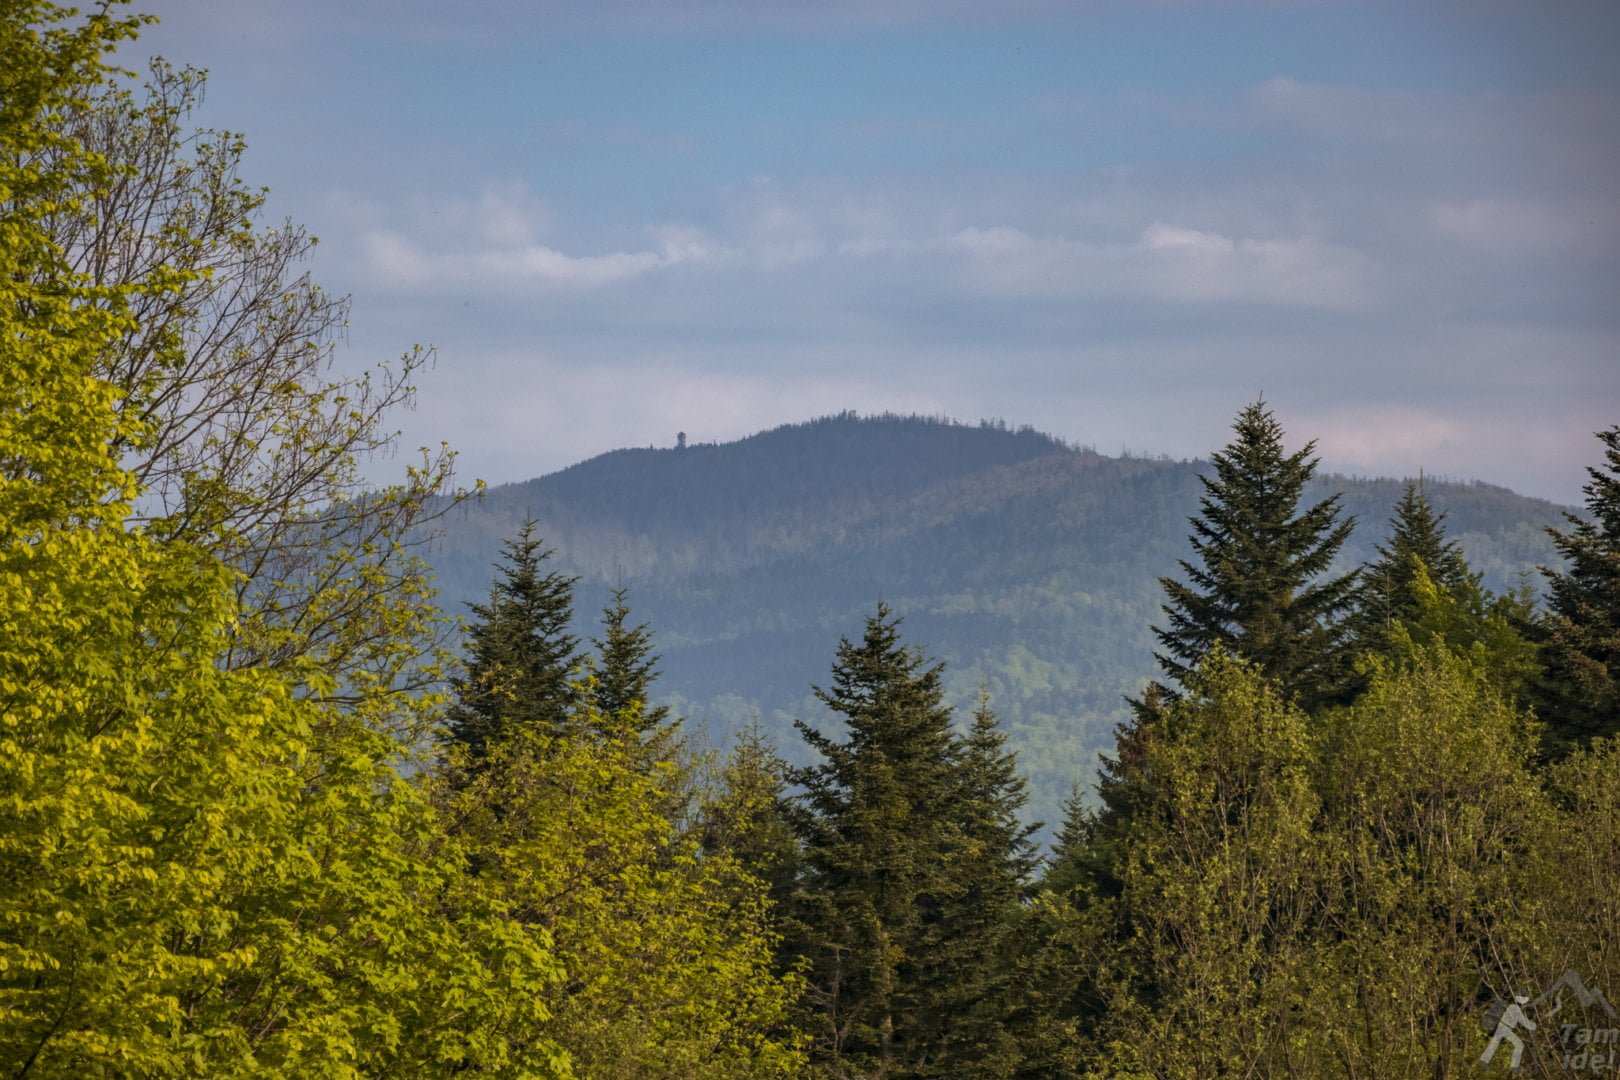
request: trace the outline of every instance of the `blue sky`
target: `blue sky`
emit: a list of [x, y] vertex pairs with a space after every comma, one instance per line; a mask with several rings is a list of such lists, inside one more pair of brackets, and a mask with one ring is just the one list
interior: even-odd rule
[[296, 219], [322, 237], [311, 271], [328, 288], [353, 295], [352, 331], [339, 363], [357, 369], [428, 342], [439, 355], [403, 425], [405, 445], [452, 443], [465, 479], [523, 480], [618, 446], [720, 440], [846, 408], [1025, 422], [1097, 450], [1198, 456], [1224, 444], [1235, 411], [1263, 392], [1297, 444], [1314, 437], [1327, 467], [1367, 474], [1467, 476], [1574, 503], [1598, 445], [1590, 434], [1620, 419], [1620, 4], [1571, 0], [1366, 3], [865, 1], [513, 2], [158, 0], [140, 49], [211, 70], [201, 124], [247, 134], [246, 179], [273, 189], [266, 220]]

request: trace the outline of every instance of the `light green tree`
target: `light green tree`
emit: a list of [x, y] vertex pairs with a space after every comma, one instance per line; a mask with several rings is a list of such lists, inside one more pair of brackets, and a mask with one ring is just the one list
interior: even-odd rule
[[1169, 1076], [1286, 1075], [1297, 1049], [1293, 1027], [1306, 930], [1315, 911], [1318, 799], [1311, 785], [1313, 753], [1305, 718], [1258, 669], [1217, 647], [1184, 682], [1187, 692], [1160, 715], [1142, 761], [1149, 794], [1120, 843], [1120, 893], [1086, 909], [1079, 930], [1099, 969], [1092, 976], [1106, 1009], [1091, 1033], [1093, 1051], [1109, 1074]]
[[1514, 707], [1478, 656], [1461, 655], [1441, 643], [1416, 644], [1396, 627], [1397, 660], [1375, 660], [1366, 694], [1352, 707], [1329, 716], [1322, 732], [1318, 785], [1324, 800], [1323, 852], [1330, 856], [1327, 912], [1314, 949], [1312, 983], [1325, 991], [1303, 1001], [1316, 1046], [1342, 1075], [1432, 1076], [1462, 1074], [1482, 1049], [1479, 996], [1484, 988], [1529, 985], [1521, 962], [1536, 938], [1545, 898], [1541, 890], [1525, 888], [1525, 874], [1547, 826], [1547, 803], [1531, 770], [1537, 725]]
[[462, 497], [451, 489], [452, 454], [444, 447], [423, 453], [393, 484], [368, 486], [361, 473], [367, 461], [396, 447], [391, 415], [412, 402], [412, 379], [432, 355], [416, 348], [394, 363], [357, 376], [330, 376], [334, 346], [346, 326], [347, 302], [323, 291], [302, 268], [316, 240], [292, 222], [267, 228], [259, 219], [266, 193], [243, 182], [238, 171], [246, 143], [237, 133], [187, 128], [204, 88], [204, 74], [155, 61], [143, 90], [119, 81], [99, 84], [52, 114], [50, 124], [65, 141], [42, 155], [45, 165], [77, 152], [96, 156], [106, 173], [72, 183], [68, 197], [41, 206], [41, 222], [67, 270], [88, 286], [119, 291], [129, 321], [98, 348], [93, 373], [116, 389], [116, 408], [128, 429], [115, 437], [119, 459], [141, 491], [130, 518], [155, 536], [201, 543], [234, 569], [238, 610], [224, 662], [237, 666], [317, 666], [340, 677], [324, 692], [352, 701], [372, 693], [393, 698], [387, 721], [411, 742], [421, 740], [433, 714], [413, 692], [438, 681], [436, 666], [419, 662], [446, 642], [451, 627], [433, 605], [430, 571], [416, 554], [432, 536], [431, 523]]
[[150, 293], [183, 288], [195, 269], [158, 266], [137, 281], [102, 283], [73, 270], [49, 227], [51, 216], [76, 212], [127, 174], [65, 133], [61, 118], [87, 110], [105, 86], [105, 54], [140, 21], [22, 1], [0, 11], [0, 440], [0, 791], [0, 1068], [14, 1075], [441, 1075], [465, 1066], [505, 1075], [568, 1076], [566, 1057], [541, 1039], [518, 1048], [502, 1033], [545, 1014], [536, 990], [558, 970], [543, 943], [488, 906], [451, 919], [443, 901], [458, 868], [433, 854], [434, 821], [425, 802], [391, 768], [399, 747], [383, 730], [381, 695], [345, 704], [334, 675], [304, 654], [280, 668], [226, 664], [240, 631], [240, 572], [195, 538], [142, 524], [134, 509], [143, 492], [125, 459], [153, 430], [101, 365], [139, 326]]
[[[668, 785], [678, 780], [673, 768], [649, 771], [635, 731], [602, 738], [561, 735], [516, 725], [483, 747], [480, 768], [440, 791], [451, 843], [472, 870], [459, 887], [474, 908], [494, 906], [522, 922], [559, 961], [566, 976], [540, 995], [550, 1017], [534, 1031], [566, 1049], [582, 1074], [603, 1080], [796, 1076], [805, 1063], [799, 1041], [785, 1023], [798, 983], [772, 971], [776, 939], [769, 920], [765, 886], [724, 853], [703, 853], [663, 815]], [[581, 687], [580, 730], [602, 730], [604, 724]]]

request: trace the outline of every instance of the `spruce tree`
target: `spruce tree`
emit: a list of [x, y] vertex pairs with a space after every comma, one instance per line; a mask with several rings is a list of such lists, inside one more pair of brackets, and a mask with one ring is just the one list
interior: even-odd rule
[[793, 971], [799, 957], [795, 946], [803, 937], [803, 927], [793, 921], [793, 896], [800, 865], [798, 841], [788, 816], [788, 768], [755, 717], [738, 735], [711, 788], [701, 796], [695, 835], [704, 857], [729, 857], [764, 886], [771, 922], [778, 935], [776, 969], [780, 976]]
[[1076, 784], [1064, 805], [1064, 817], [1056, 835], [1040, 881], [1041, 890], [1059, 896], [1065, 896], [1078, 885], [1095, 883], [1097, 875], [1098, 849], [1098, 814], [1085, 804], [1080, 786]]
[[[1375, 547], [1379, 558], [1364, 569], [1359, 608], [1348, 618], [1355, 650], [1394, 659], [1406, 658], [1414, 646], [1444, 645], [1459, 654], [1476, 656], [1502, 689], [1518, 700], [1537, 672], [1534, 650], [1520, 631], [1533, 608], [1533, 597], [1525, 587], [1498, 597], [1481, 586], [1481, 575], [1471, 571], [1458, 544], [1445, 538], [1442, 513], [1436, 513], [1419, 486], [1409, 484], [1396, 506], [1388, 544]], [[1366, 677], [1360, 676], [1353, 687], [1356, 697], [1366, 688]]]
[[629, 625], [628, 589], [621, 585], [612, 591], [612, 600], [602, 611], [602, 637], [590, 639], [598, 655], [594, 688], [594, 702], [598, 711], [607, 722], [624, 721], [639, 737], [652, 738], [669, 724], [668, 706], [651, 707], [649, 699], [650, 685], [658, 676], [656, 665], [659, 657], [651, 652], [651, 633], [646, 623]]
[[1023, 791], [986, 709], [966, 739], [953, 732], [951, 710], [943, 703], [942, 670], [899, 641], [898, 620], [881, 604], [859, 643], [840, 642], [831, 687], [815, 693], [843, 722], [845, 739], [837, 740], [800, 721], [795, 725], [822, 762], [792, 774], [803, 792], [789, 809], [802, 849], [800, 878], [792, 907], [800, 952], [808, 961], [807, 1027], [814, 1056], [836, 1075], [904, 1077], [973, 1075], [1001, 1042], [997, 1029], [1003, 1020], [984, 1011], [996, 982], [996, 941], [1029, 872], [1028, 830], [1015, 821]]
[[1037, 1036], [1018, 980], [1016, 925], [1040, 859], [1030, 838], [1040, 825], [1023, 821], [1021, 814], [1027, 799], [1026, 787], [983, 690], [969, 732], [962, 738], [956, 813], [965, 843], [949, 868], [955, 882], [931, 935], [936, 1005], [922, 1018], [935, 1028], [929, 1040], [942, 1048], [920, 1075], [944, 1077], [1000, 1076], [1021, 1057], [1021, 1045]]
[[1308, 711], [1335, 698], [1349, 670], [1343, 618], [1354, 602], [1358, 574], [1325, 576], [1353, 527], [1353, 519], [1341, 520], [1337, 494], [1300, 510], [1304, 488], [1315, 472], [1314, 441], [1293, 454], [1284, 453], [1281, 427], [1261, 400], [1243, 409], [1234, 425], [1235, 440], [1211, 458], [1215, 475], [1200, 477], [1205, 491], [1190, 539], [1197, 561], [1180, 562], [1188, 582], [1162, 577], [1168, 626], [1154, 629], [1163, 651], [1157, 655], [1164, 672], [1179, 686], [1184, 686], [1191, 670], [1218, 645], [1246, 661]]
[[1119, 889], [1112, 851], [1145, 797], [1150, 798], [1143, 764], [1171, 709], [1205, 657], [1216, 650], [1244, 661], [1294, 703], [1310, 711], [1349, 695], [1353, 674], [1347, 615], [1356, 600], [1359, 574], [1326, 575], [1355, 522], [1341, 519], [1337, 494], [1301, 510], [1304, 489], [1316, 470], [1313, 441], [1291, 455], [1283, 450], [1282, 429], [1262, 400], [1243, 408], [1234, 425], [1235, 439], [1212, 457], [1214, 476], [1200, 476], [1204, 492], [1189, 540], [1198, 561], [1180, 561], [1188, 582], [1162, 577], [1168, 626], [1153, 628], [1163, 650], [1156, 657], [1174, 685], [1153, 682], [1133, 704], [1133, 718], [1116, 729], [1116, 752], [1102, 763], [1098, 787], [1102, 808], [1092, 839], [1094, 851], [1083, 861], [1097, 873], [1093, 885], [1106, 895]]
[[535, 521], [524, 523], [516, 539], [505, 542], [503, 559], [487, 603], [470, 605], [476, 620], [468, 629], [464, 675], [452, 681], [456, 700], [447, 713], [447, 740], [464, 747], [475, 766], [491, 745], [518, 726], [542, 736], [559, 736], [570, 730], [578, 697], [572, 678], [579, 662], [578, 640], [568, 629], [572, 616], [574, 578], [544, 568], [552, 553], [535, 534]]
[[1436, 513], [1419, 483], [1408, 483], [1390, 521], [1390, 537], [1387, 545], [1374, 546], [1378, 558], [1363, 571], [1358, 622], [1374, 633], [1381, 627], [1385, 632], [1397, 620], [1409, 621], [1418, 610], [1418, 601], [1414, 591], [1414, 558], [1420, 559], [1435, 587], [1453, 593], [1466, 588], [1473, 578], [1458, 542], [1446, 540], [1443, 512]]
[[1590, 743], [1595, 738], [1620, 733], [1620, 425], [1597, 434], [1605, 447], [1605, 465], [1587, 470], [1591, 480], [1583, 487], [1589, 521], [1568, 514], [1569, 530], [1548, 529], [1567, 566], [1565, 570], [1541, 569], [1548, 582], [1547, 610], [1534, 628], [1544, 672], [1538, 694], [1548, 751], [1553, 757]]

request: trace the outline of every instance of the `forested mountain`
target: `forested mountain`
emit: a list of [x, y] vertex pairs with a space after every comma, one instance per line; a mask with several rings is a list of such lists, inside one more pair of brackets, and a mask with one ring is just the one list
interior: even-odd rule
[[[182, 128], [202, 76], [154, 61], [144, 90], [127, 90], [110, 53], [146, 20], [25, 2], [0, 8], [0, 282], [0, 792], [0, 1074], [37, 1077], [470, 1076], [548, 1080], [995, 1080], [1108, 1076], [1458, 1077], [1511, 1045], [1507, 1068], [1543, 1077], [1596, 1068], [1620, 967], [1620, 426], [1604, 430], [1584, 509], [1543, 540], [1556, 508], [1486, 486], [1321, 480], [1262, 400], [1245, 408], [1209, 464], [1104, 457], [1003, 425], [844, 415], [721, 445], [614, 453], [475, 502], [450, 486], [448, 451], [380, 489], [361, 485], [359, 461], [391, 445], [387, 424], [424, 352], [368, 377], [328, 379], [325, 359], [345, 312], [296, 268], [312, 240], [255, 224], [263, 194], [237, 178], [238, 136]], [[1047, 861], [1032, 826], [1092, 764], [1133, 690], [1096, 810], [1069, 799]], [[1546, 604], [1482, 594], [1470, 558], [1498, 590], [1555, 553]], [[738, 735], [722, 761], [676, 753], [680, 711], [715, 738]], [[464, 627], [445, 619], [418, 551], [432, 548], [450, 599], [471, 599]]]
[[[482, 500], [452, 514], [431, 554], [445, 606], [456, 613], [485, 596], [500, 548], [531, 516], [554, 555], [551, 568], [580, 576], [575, 628], [585, 633], [615, 584], [626, 586], [634, 620], [650, 622], [663, 673], [654, 696], [688, 716], [690, 725], [719, 743], [757, 712], [787, 758], [803, 760], [791, 719], [826, 719], [810, 688], [824, 683], [839, 636], [855, 634], [880, 598], [904, 618], [906, 637], [946, 663], [946, 693], [964, 721], [980, 685], [986, 687], [1031, 783], [1031, 813], [1051, 823], [1076, 779], [1088, 780], [1127, 709], [1123, 700], [1154, 673], [1152, 624], [1162, 622], [1160, 576], [1177, 574], [1208, 462], [1105, 456], [1030, 430], [891, 415], [864, 418], [848, 413], [761, 433], [732, 443], [613, 451], [543, 478], [491, 488]], [[1425, 490], [1486, 587], [1501, 592], [1558, 556], [1543, 528], [1560, 522], [1561, 507], [1486, 484], [1425, 480]], [[1406, 481], [1325, 476], [1313, 480], [1308, 499], [1338, 492], [1358, 524], [1338, 559], [1345, 569], [1372, 559]]]

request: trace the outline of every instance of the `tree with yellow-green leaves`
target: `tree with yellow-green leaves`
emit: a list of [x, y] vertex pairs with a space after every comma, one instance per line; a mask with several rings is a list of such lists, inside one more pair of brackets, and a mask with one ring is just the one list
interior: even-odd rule
[[464, 495], [451, 489], [451, 451], [427, 451], [391, 485], [370, 488], [361, 482], [360, 462], [395, 448], [390, 415], [412, 402], [412, 378], [431, 358], [430, 350], [412, 349], [397, 362], [354, 377], [329, 374], [335, 342], [347, 322], [347, 301], [324, 292], [303, 269], [316, 240], [292, 221], [268, 228], [259, 219], [266, 193], [245, 183], [237, 171], [247, 144], [234, 132], [187, 128], [205, 87], [204, 73], [155, 60], [138, 90], [122, 80], [97, 85], [52, 117], [53, 130], [107, 164], [104, 180], [73, 184], [70, 198], [41, 207], [41, 223], [68, 271], [90, 286], [121, 291], [130, 321], [98, 350], [93, 373], [116, 388], [116, 410], [142, 435], [117, 437], [120, 460], [142, 492], [130, 518], [157, 536], [202, 544], [234, 569], [238, 612], [223, 661], [235, 666], [296, 668], [314, 663], [337, 680], [323, 693], [352, 701], [377, 693], [389, 696], [395, 729], [419, 742], [433, 719], [410, 691], [434, 684], [441, 674], [418, 659], [448, 645], [453, 627], [436, 612], [429, 569], [417, 554], [432, 537], [431, 523]]
[[194, 269], [157, 266], [140, 281], [109, 284], [74, 271], [48, 226], [50, 216], [84, 211], [86, 194], [119, 182], [119, 165], [85, 148], [61, 123], [106, 89], [108, 51], [134, 34], [140, 20], [24, 2], [7, 4], [0, 25], [0, 332], [0, 817], [0, 1067], [14, 1075], [403, 1075], [436, 1076], [465, 1066], [505, 1075], [570, 1075], [565, 1055], [544, 1039], [511, 1040], [546, 1016], [539, 989], [559, 976], [546, 944], [496, 904], [455, 911], [445, 902], [462, 868], [435, 852], [436, 823], [426, 802], [392, 770], [399, 746], [387, 733], [381, 698], [340, 705], [336, 676], [305, 653], [278, 667], [222, 664], [239, 634], [242, 573], [201, 542], [136, 521], [141, 489], [124, 456], [150, 439], [150, 427], [101, 369], [107, 355], [138, 330], [142, 303], [186, 284]]
[[[509, 545], [486, 604], [476, 605], [468, 639], [468, 675], [457, 680], [441, 762], [429, 781], [446, 827], [445, 851], [468, 870], [457, 893], [475, 910], [492, 906], [511, 914], [560, 964], [564, 976], [540, 995], [549, 1017], [536, 1030], [565, 1049], [583, 1074], [603, 1080], [698, 1076], [728, 1078], [793, 1076], [805, 1060], [787, 1015], [800, 983], [773, 970], [778, 941], [770, 916], [767, 886], [731, 853], [682, 832], [670, 812], [690, 802], [689, 772], [670, 756], [671, 740], [645, 737], [658, 729], [643, 689], [626, 689], [626, 658], [604, 650], [603, 674], [585, 673], [570, 633], [572, 579], [541, 571], [546, 554], [529, 523]], [[637, 627], [634, 644], [645, 651], [649, 632]], [[604, 674], [622, 681], [604, 686]]]
[[580, 727], [611, 733], [598, 737], [569, 737], [518, 726], [486, 744], [473, 772], [455, 768], [464, 750], [455, 746], [439, 799], [448, 828], [447, 849], [470, 868], [455, 892], [473, 910], [500, 909], [524, 925], [561, 965], [562, 977], [543, 988], [536, 1002], [549, 1015], [533, 1032], [565, 1049], [580, 1074], [602, 1080], [675, 1080], [699, 1076], [721, 1080], [796, 1076], [804, 1069], [803, 1050], [786, 1020], [799, 980], [779, 977], [771, 970], [777, 939], [770, 923], [764, 885], [727, 854], [701, 852], [662, 812], [679, 777], [672, 765], [650, 771], [634, 731], [613, 732], [589, 703], [581, 703]]
[[1108, 1075], [1198, 1077], [1284, 1074], [1301, 964], [1316, 900], [1319, 799], [1311, 785], [1312, 748], [1304, 716], [1256, 667], [1217, 648], [1182, 683], [1187, 692], [1154, 717], [1141, 764], [1146, 791], [1117, 852], [1118, 895], [1089, 898], [1069, 914], [1059, 913], [1059, 946], [1071, 949], [1100, 1008], [1083, 1020], [1089, 1048]]

